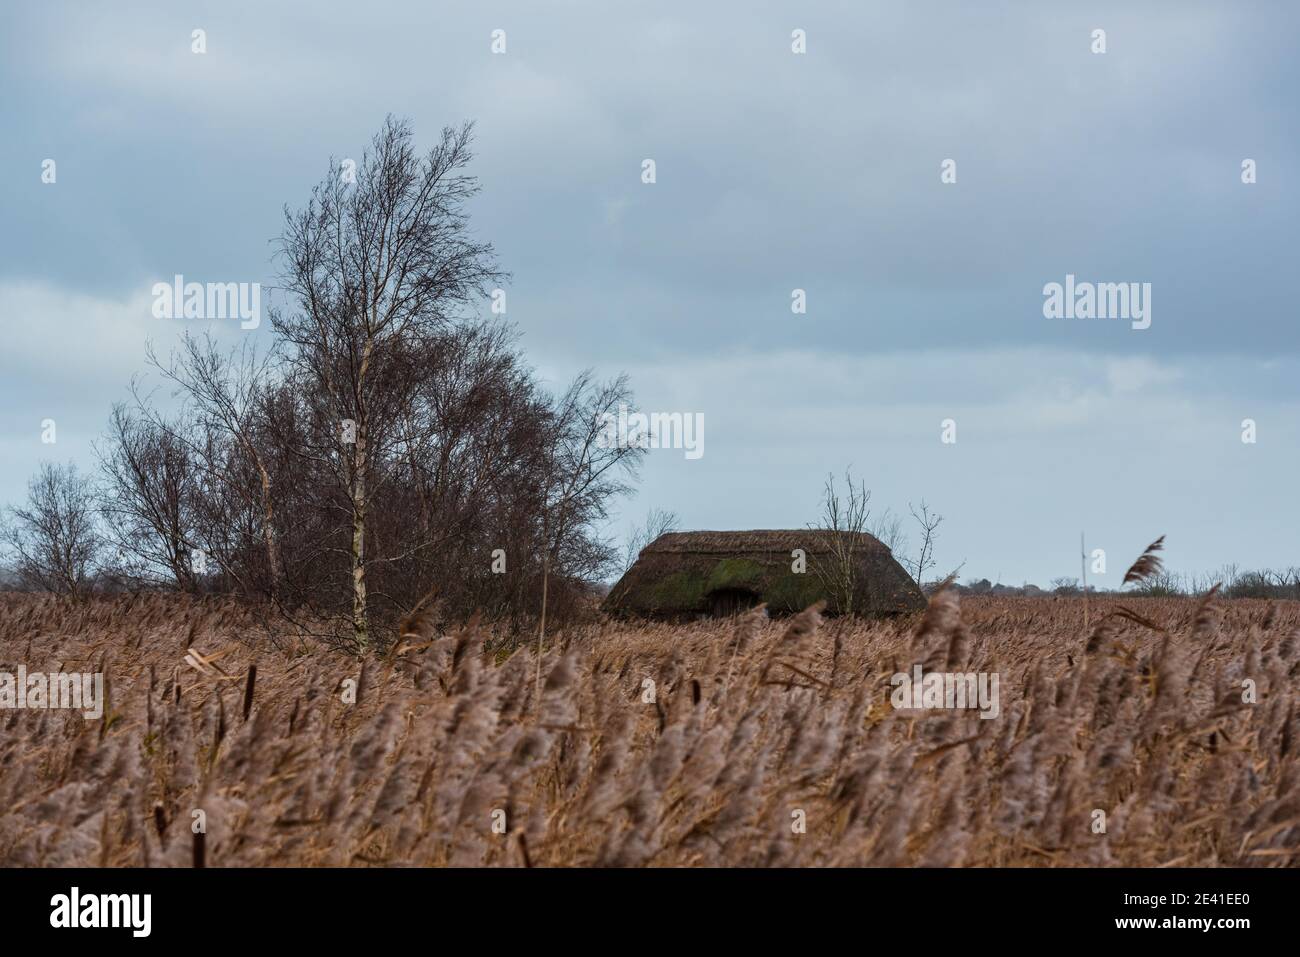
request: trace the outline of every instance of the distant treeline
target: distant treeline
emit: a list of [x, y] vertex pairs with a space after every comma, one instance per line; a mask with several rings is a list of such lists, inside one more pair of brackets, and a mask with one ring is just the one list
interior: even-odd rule
[[[1300, 599], [1300, 568], [1252, 570], [1244, 570], [1228, 564], [1215, 573], [1207, 575], [1186, 575], [1162, 570], [1147, 579], [1122, 590], [1097, 587], [1090, 583], [1087, 589], [1089, 594], [1121, 594], [1154, 597], [1195, 596], [1203, 595], [1212, 587], [1219, 585], [1219, 595], [1228, 598]], [[966, 583], [955, 583], [951, 586], [960, 594], [1020, 597], [1069, 596], [1084, 594], [1080, 581], [1072, 578], [1053, 579], [1050, 587], [1045, 589], [1033, 584], [1014, 585], [996, 584], [984, 579]], [[933, 591], [941, 582], [931, 582], [926, 585], [926, 592]]]

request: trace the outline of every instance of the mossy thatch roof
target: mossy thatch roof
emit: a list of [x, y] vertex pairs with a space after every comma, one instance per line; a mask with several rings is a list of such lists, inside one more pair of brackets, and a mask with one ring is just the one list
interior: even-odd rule
[[[842, 611], [835, 596], [828, 591], [818, 570], [834, 569], [831, 545], [834, 533], [821, 530], [683, 531], [665, 534], [641, 551], [635, 563], [611, 590], [603, 606], [608, 613], [623, 616], [679, 619], [734, 608], [737, 596], [751, 596], [754, 602], [765, 602], [774, 615], [795, 613], [825, 598], [829, 614]], [[924, 608], [924, 595], [883, 544], [871, 535], [861, 534], [854, 539], [855, 584], [853, 613], [868, 615], [892, 615]], [[806, 559], [806, 570], [795, 571], [795, 549], [802, 549]]]

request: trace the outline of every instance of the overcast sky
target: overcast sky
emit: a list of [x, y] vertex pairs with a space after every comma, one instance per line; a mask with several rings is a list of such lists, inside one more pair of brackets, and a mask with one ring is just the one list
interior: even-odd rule
[[[1039, 582], [1079, 573], [1079, 532], [1108, 553], [1108, 587], [1148, 542], [1164, 532], [1173, 570], [1299, 565], [1300, 335], [1297, 330], [1298, 7], [1284, 3], [1089, 3], [1087, 11], [1049, 3], [900, 3], [318, 2], [294, 7], [228, 1], [216, 3], [40, 3], [0, 7], [0, 329], [0, 500], [14, 502], [42, 458], [94, 466], [90, 448], [154, 339], [164, 353], [187, 323], [152, 317], [150, 287], [179, 273], [194, 281], [275, 283], [271, 253], [285, 204], [300, 207], [333, 158], [357, 157], [389, 112], [409, 119], [424, 146], [447, 124], [477, 121], [473, 226], [510, 272], [508, 314], [538, 375], [556, 388], [581, 368], [628, 373], [642, 408], [704, 415], [704, 456], [651, 450], [638, 493], [609, 531], [619, 533], [654, 505], [677, 511], [685, 528], [800, 527], [815, 519], [824, 473], [854, 467], [880, 509], [926, 500], [945, 516], [937, 555], [942, 571], [964, 562], [963, 577]], [[1149, 329], [1121, 320], [1045, 319], [1043, 287], [1073, 274], [1081, 281], [1151, 283]], [[196, 320], [234, 343], [238, 323]], [[807, 313], [791, 312], [791, 290], [806, 289]], [[56, 420], [57, 443], [42, 444], [42, 420]], [[793, 30], [806, 31], [806, 54], [791, 52]], [[506, 53], [492, 53], [492, 31], [505, 30]], [[943, 420], [955, 421], [956, 443], [940, 441]], [[1254, 159], [1257, 182], [1242, 183], [1243, 160]], [[192, 53], [193, 30], [205, 30], [206, 53]], [[643, 160], [655, 160], [656, 182], [642, 183]], [[44, 160], [56, 161], [56, 182], [41, 182]], [[956, 183], [941, 182], [941, 165], [955, 160]], [[1241, 441], [1246, 418], [1255, 420], [1257, 442]]]

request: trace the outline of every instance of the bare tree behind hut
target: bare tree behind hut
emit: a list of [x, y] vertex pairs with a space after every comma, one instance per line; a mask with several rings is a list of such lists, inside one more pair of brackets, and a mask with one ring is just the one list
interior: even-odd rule
[[899, 559], [919, 587], [925, 588], [924, 578], [927, 572], [935, 566], [934, 552], [938, 529], [943, 521], [943, 516], [933, 511], [923, 499], [919, 508], [909, 503], [909, 510], [918, 526], [919, 545], [916, 555], [910, 559]]
[[903, 517], [888, 507], [869, 523], [868, 530], [875, 538], [888, 548], [893, 555], [898, 556], [905, 552], [908, 546], [908, 541], [904, 527]]
[[679, 530], [679, 519], [674, 511], [653, 507], [648, 512], [644, 523], [631, 526], [625, 546], [622, 564], [622, 570], [625, 574], [637, 560], [642, 550], [665, 534]]
[[871, 493], [860, 480], [856, 485], [849, 469], [845, 470], [845, 492], [839, 492], [833, 473], [827, 475], [823, 491], [821, 516], [818, 523], [810, 527], [822, 531], [827, 551], [817, 555], [810, 566], [840, 612], [851, 616], [855, 610], [855, 599], [859, 592], [859, 554], [863, 546], [863, 535], [868, 533]]

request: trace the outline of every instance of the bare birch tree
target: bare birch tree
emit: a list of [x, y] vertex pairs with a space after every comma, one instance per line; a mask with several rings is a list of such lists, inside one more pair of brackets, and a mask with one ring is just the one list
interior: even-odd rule
[[279, 248], [285, 263], [283, 284], [295, 302], [290, 310], [271, 310], [271, 325], [288, 347], [287, 358], [321, 396], [334, 420], [343, 483], [350, 514], [349, 559], [352, 601], [351, 621], [355, 646], [362, 651], [371, 643], [367, 597], [368, 532], [372, 498], [385, 476], [379, 467], [403, 444], [402, 415], [421, 371], [409, 360], [473, 298], [485, 294], [487, 284], [498, 278], [491, 245], [472, 241], [463, 204], [478, 191], [476, 180], [464, 171], [471, 159], [471, 125], [444, 129], [437, 144], [424, 155], [417, 154], [409, 124], [389, 117], [356, 168], [331, 169], [301, 212], [287, 212]]

